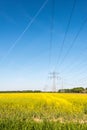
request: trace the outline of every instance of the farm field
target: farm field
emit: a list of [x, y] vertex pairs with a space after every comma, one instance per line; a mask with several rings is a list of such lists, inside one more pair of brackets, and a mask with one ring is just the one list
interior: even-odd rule
[[85, 94], [68, 94], [50, 93], [1, 93], [0, 96], [0, 130], [87, 130], [87, 95]]

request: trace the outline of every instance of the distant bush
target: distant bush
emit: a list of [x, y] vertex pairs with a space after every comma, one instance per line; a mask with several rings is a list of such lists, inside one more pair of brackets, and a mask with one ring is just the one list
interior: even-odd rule
[[77, 88], [67, 89], [60, 89], [58, 92], [71, 93], [86, 93], [87, 92], [87, 88], [85, 89], [82, 87], [75, 87]]

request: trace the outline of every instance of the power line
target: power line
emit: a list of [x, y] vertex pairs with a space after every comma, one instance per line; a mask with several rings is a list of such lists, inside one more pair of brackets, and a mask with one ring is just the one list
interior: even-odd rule
[[63, 63], [70, 52], [75, 43], [75, 42], [77, 39], [80, 33], [87, 22], [87, 18], [86, 18], [81, 25], [75, 37], [67, 51], [65, 55], [62, 60], [61, 59], [60, 65], [63, 64]]
[[49, 61], [48, 66], [50, 70], [51, 59], [52, 55], [52, 49], [53, 45], [52, 47], [53, 42], [53, 38], [54, 30], [54, 24], [55, 10], [55, 0], [52, 0], [52, 4], [51, 17], [51, 22], [50, 31], [50, 35], [49, 48]]
[[55, 70], [58, 63], [59, 65], [59, 63], [62, 53], [64, 47], [65, 41], [67, 37], [68, 32], [70, 25], [73, 14], [74, 10], [75, 10], [76, 0], [74, 0], [73, 6], [71, 11], [70, 15], [67, 26], [63, 40], [60, 51], [59, 50], [59, 55], [57, 59], [57, 65], [56, 63]]
[[[81, 72], [80, 70], [82, 69], [79, 69], [79, 71], [75, 71], [75, 75], [74, 73], [72, 77], [72, 75], [68, 77], [71, 79], [72, 79], [74, 75], [77, 77], [82, 77], [84, 75], [82, 74], [86, 74], [86, 70], [87, 68], [85, 69], [83, 69], [85, 70]], [[85, 76], [86, 78], [87, 80], [87, 76]], [[81, 81], [82, 78], [79, 80]], [[72, 74], [72, 73], [71, 72], [71, 74]], [[77, 76], [77, 74], [78, 74], [78, 75]]]
[[[49, 49], [48, 62], [48, 70], [47, 75], [46, 82], [48, 81], [48, 75], [50, 70], [51, 60], [52, 54], [53, 40], [54, 28], [55, 14], [55, 0], [51, 0], [52, 4], [51, 2], [51, 18], [50, 31], [50, 36], [49, 45]], [[48, 83], [46, 83], [46, 84], [47, 84]]]
[[45, 1], [41, 6], [37, 12], [28, 24], [26, 28], [24, 30], [20, 35], [9, 49], [6, 55], [4, 56], [6, 57], [3, 57], [2, 61], [5, 60], [14, 48], [24, 35], [26, 32], [31, 26], [40, 13], [46, 5], [49, 0], [45, 0]]
[[[76, 61], [75, 64], [71, 63], [72, 65], [71, 66], [69, 65], [69, 66], [67, 66], [68, 70], [66, 70], [66, 67], [63, 69], [62, 72], [63, 70], [66, 70], [65, 72], [67, 72], [67, 71], [72, 71], [74, 68], [79, 67], [80, 65], [83, 65], [86, 64], [87, 67], [87, 63], [83, 62], [86, 61], [86, 58], [82, 60], [80, 60], [80, 62], [77, 62], [78, 61], [78, 59]], [[79, 71], [75, 71], [75, 73]], [[79, 55], [80, 58], [80, 55]], [[70, 67], [69, 66], [70, 66]]]
[[[68, 66], [63, 68], [62, 71], [65, 70], [66, 70], [65, 72], [67, 72], [67, 70], [65, 69], [68, 68], [68, 71], [74, 70], [72, 69], [76, 67], [79, 65], [79, 66], [83, 63], [85, 63], [83, 62], [87, 60], [85, 59], [81, 60], [78, 62], [76, 62], [80, 59], [78, 57], [75, 61], [75, 63], [72, 62], [70, 66], [69, 64]], [[82, 56], [83, 53], [81, 53], [80, 52], [79, 57]]]
[[[86, 61], [86, 59], [84, 59], [82, 60], [80, 59], [80, 62], [78, 56], [74, 64], [72, 62], [71, 65], [68, 65], [67, 68], [68, 68], [68, 71], [71, 70], [77, 66], [79, 65], [80, 66], [82, 63], [84, 63], [84, 61]], [[87, 47], [86, 47], [82, 50], [82, 52], [79, 53], [79, 57], [86, 53], [85, 51], [87, 51]], [[63, 71], [63, 70], [66, 70], [66, 67], [63, 68], [63, 70], [62, 70]], [[79, 61], [79, 62], [78, 61]], [[74, 66], [74, 67], [73, 66]], [[66, 71], [67, 72], [67, 71]]]
[[[83, 71], [80, 71], [80, 68], [79, 71], [75, 71], [75, 75], [78, 74], [79, 76], [83, 76], [81, 75], [86, 74], [86, 72], [87, 68], [83, 69]], [[87, 65], [87, 64], [86, 63], [86, 65]]]
[[[70, 71], [74, 70], [73, 69], [73, 68], [78, 67], [84, 63], [85, 64], [86, 59], [80, 60], [80, 63], [79, 61], [78, 63], [79, 59], [78, 57], [75, 62], [76, 63], [70, 63], [72, 64], [67, 66], [69, 72]], [[79, 57], [86, 53], [85, 50], [86, 52], [87, 48], [86, 46], [83, 51], [82, 49], [82, 52], [80, 52]], [[62, 71], [67, 69], [66, 68], [66, 67], [64, 67]], [[78, 71], [75, 71], [76, 74]], [[79, 71], [80, 73], [80, 68]], [[66, 72], [67, 72], [67, 71], [63, 71]], [[86, 20], [86, 22], [87, 22], [87, 21]], [[87, 65], [87, 64], [86, 63], [86, 65]], [[73, 66], [74, 66], [75, 67], [73, 67]]]

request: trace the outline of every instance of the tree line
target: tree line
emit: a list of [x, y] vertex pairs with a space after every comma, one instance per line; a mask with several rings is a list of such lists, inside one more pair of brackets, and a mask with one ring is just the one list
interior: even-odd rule
[[76, 88], [63, 89], [59, 89], [59, 90], [55, 92], [56, 91], [52, 92], [54, 91], [48, 91], [34, 90], [22, 90], [18, 91], [20, 90], [14, 91], [0, 91], [0, 93], [46, 93], [44, 92], [55, 93], [53, 92], [58, 93], [87, 93], [87, 88], [79, 87], [74, 87]]
[[87, 88], [79, 87], [74, 87], [76, 88], [66, 89], [61, 89], [57, 92], [62, 93], [64, 92], [65, 93], [87, 93]]

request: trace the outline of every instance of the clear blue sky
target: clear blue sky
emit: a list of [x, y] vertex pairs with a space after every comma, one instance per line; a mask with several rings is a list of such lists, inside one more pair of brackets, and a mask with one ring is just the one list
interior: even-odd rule
[[[66, 38], [64, 44], [62, 51], [60, 52], [65, 33], [71, 12], [73, 6], [74, 0], [55, 0], [54, 26], [53, 31], [53, 39], [51, 53], [51, 61], [49, 66], [49, 58], [50, 34], [51, 28], [52, 6], [52, 0], [48, 0], [46, 4], [34, 20], [31, 25], [20, 38], [21, 35], [34, 17], [45, 1], [46, 0], [0, 0], [0, 90], [10, 90], [39, 89], [43, 90], [46, 87], [51, 90], [51, 82], [48, 78], [48, 73], [54, 71], [56, 65], [56, 71], [59, 72], [59, 76], [63, 78], [63, 87], [67, 88], [72, 87], [76, 84], [76, 86], [82, 86], [87, 87], [86, 83], [87, 73], [87, 21], [82, 28], [71, 49], [64, 61], [63, 62], [63, 57], [65, 56], [67, 51], [72, 43], [82, 24], [87, 17], [87, 0], [77, 0], [72, 16], [70, 24]], [[60, 88], [62, 87], [61, 82], [61, 78], [57, 83], [57, 87]], [[61, 64], [57, 64], [57, 59], [58, 59]]]

